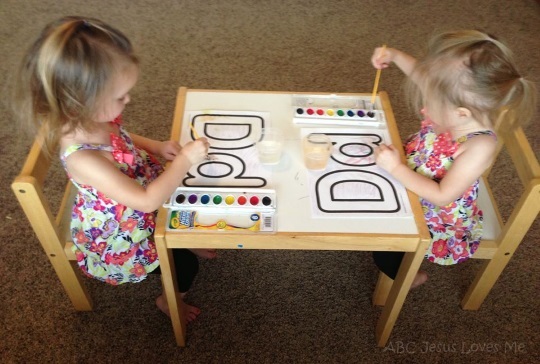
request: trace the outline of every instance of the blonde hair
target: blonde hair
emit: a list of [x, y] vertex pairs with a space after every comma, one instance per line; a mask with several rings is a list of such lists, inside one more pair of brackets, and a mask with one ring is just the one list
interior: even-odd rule
[[[499, 125], [505, 128], [511, 128], [529, 121], [536, 111], [536, 92], [534, 83], [523, 78], [517, 70], [511, 50], [503, 43], [488, 34], [474, 30], [444, 32], [436, 36], [429, 42], [426, 58], [418, 61], [407, 83], [411, 104], [417, 111], [426, 106], [431, 114], [442, 117], [444, 109], [450, 107], [463, 107], [469, 109], [474, 117], [486, 127], [499, 127], [495, 123], [505, 110], [511, 110], [516, 117], [516, 125]], [[504, 118], [512, 122], [514, 118]]]
[[45, 128], [44, 142], [47, 152], [51, 152], [57, 144], [63, 133], [67, 133], [79, 128], [90, 130], [92, 126], [92, 116], [95, 112], [98, 97], [117, 68], [119, 61], [126, 61], [137, 66], [138, 60], [133, 51], [131, 43], [123, 33], [96, 19], [71, 16], [62, 18], [47, 25], [27, 52], [20, 67], [14, 92], [14, 110], [22, 124], [35, 132], [41, 127]]

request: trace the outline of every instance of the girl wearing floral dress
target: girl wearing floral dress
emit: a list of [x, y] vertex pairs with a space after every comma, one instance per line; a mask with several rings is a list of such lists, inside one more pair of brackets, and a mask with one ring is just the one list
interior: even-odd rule
[[[419, 61], [405, 53], [393, 48], [376, 48], [372, 57], [372, 63], [376, 69], [384, 69], [394, 62], [408, 77], [408, 86], [411, 103], [416, 110], [421, 110], [423, 119], [420, 131], [410, 137], [405, 146], [406, 164], [401, 162], [399, 151], [391, 145], [382, 145], [374, 151], [377, 165], [387, 171], [407, 188], [419, 196], [432, 239], [426, 254], [427, 260], [442, 265], [458, 264], [470, 258], [478, 248], [482, 235], [482, 212], [477, 205], [479, 178], [492, 163], [496, 155], [496, 139], [495, 123], [504, 111], [510, 109], [524, 122], [529, 120], [535, 111], [535, 94], [534, 84], [524, 79], [516, 69], [511, 52], [502, 42], [483, 32], [469, 30], [442, 33], [429, 42], [427, 56]], [[374, 259], [379, 269], [391, 278], [395, 279], [404, 254], [399, 252], [374, 252]], [[413, 281], [412, 288], [419, 286], [427, 280], [427, 274], [420, 270]], [[501, 125], [497, 127], [512, 128], [516, 125]]]
[[[70, 179], [78, 190], [73, 207], [71, 228], [78, 265], [86, 275], [114, 285], [145, 280], [148, 274], [159, 270], [159, 263], [153, 238], [156, 211], [174, 191], [191, 166], [203, 160], [207, 154], [208, 142], [204, 137], [181, 147], [176, 141], [157, 141], [126, 132], [121, 122], [121, 114], [130, 99], [129, 93], [138, 79], [138, 62], [129, 40], [119, 31], [96, 19], [75, 17], [65, 17], [48, 25], [26, 54], [20, 71], [16, 101], [17, 110], [22, 121], [34, 127], [42, 127], [46, 131], [44, 147], [50, 152], [59, 145], [62, 163]], [[198, 261], [193, 252], [185, 249], [174, 249], [173, 253], [181, 295], [188, 291], [198, 271]], [[200, 312], [198, 308], [184, 304], [187, 321], [195, 319]], [[169, 314], [166, 301], [161, 294], [156, 300], [156, 304], [164, 313]], [[170, 167], [165, 171], [153, 155], [158, 155], [170, 161]]]

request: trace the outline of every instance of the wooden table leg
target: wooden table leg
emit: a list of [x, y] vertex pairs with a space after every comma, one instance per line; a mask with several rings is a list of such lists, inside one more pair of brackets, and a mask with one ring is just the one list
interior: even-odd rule
[[386, 302], [376, 328], [376, 339], [378, 347], [385, 347], [404, 302], [414, 278], [417, 273], [424, 258], [426, 250], [429, 244], [429, 240], [420, 241], [417, 251], [413, 252], [406, 252], [398, 273], [386, 300]]
[[[154, 236], [159, 259], [162, 278], [163, 292], [170, 311], [172, 325], [176, 340], [178, 346], [184, 347], [186, 342], [186, 323], [183, 310], [183, 300], [179, 292], [177, 282], [172, 249], [167, 248], [166, 240], [164, 234], [160, 231], [157, 228]], [[166, 212], [161, 214], [166, 216]], [[158, 219], [160, 219], [160, 214], [158, 214]]]

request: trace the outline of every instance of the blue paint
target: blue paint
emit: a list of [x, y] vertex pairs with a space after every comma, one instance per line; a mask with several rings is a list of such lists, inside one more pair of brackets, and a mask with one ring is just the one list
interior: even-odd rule
[[208, 204], [210, 200], [210, 196], [206, 194], [201, 197], [201, 203], [206, 205], [207, 204]]

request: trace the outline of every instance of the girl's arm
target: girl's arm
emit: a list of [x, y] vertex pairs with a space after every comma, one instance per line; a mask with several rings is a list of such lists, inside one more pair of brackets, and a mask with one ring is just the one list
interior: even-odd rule
[[441, 181], [437, 182], [414, 171], [401, 162], [399, 152], [392, 146], [381, 145], [375, 152], [376, 163], [388, 172], [408, 189], [415, 193], [419, 196], [438, 206], [444, 206], [449, 204], [456, 200], [463, 195], [492, 163], [495, 153], [496, 143], [492, 137], [488, 136], [477, 136], [473, 140], [463, 143], [460, 148], [452, 166]]
[[158, 154], [159, 150], [159, 145], [161, 142], [138, 135], [137, 134], [129, 133], [130, 136], [133, 141], [134, 144], [138, 147], [144, 149], [153, 154]]
[[208, 143], [204, 137], [196, 141], [187, 143], [182, 150], [172, 161], [165, 171], [145, 188], [119, 170], [115, 166], [110, 153], [90, 150], [80, 151], [69, 156], [66, 161], [68, 172], [75, 181], [82, 184], [92, 186], [107, 197], [133, 209], [145, 212], [152, 212], [161, 206], [180, 184], [191, 166], [203, 160], [207, 153]]
[[384, 69], [388, 67], [392, 63], [396, 64], [405, 75], [410, 76], [416, 64], [417, 60], [413, 57], [404, 52], [401, 51], [394, 48], [386, 48], [380, 47], [375, 49], [371, 59], [373, 66], [378, 69]]
[[168, 160], [173, 160], [174, 158], [181, 150], [180, 144], [171, 140], [167, 141], [158, 141], [154, 140], [135, 134], [130, 133], [130, 136], [137, 147], [141, 148], [146, 150], [152, 154], [161, 156]]

